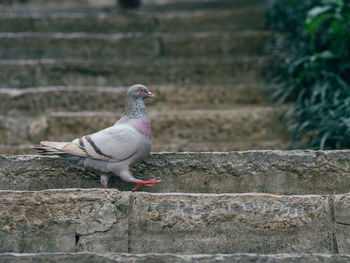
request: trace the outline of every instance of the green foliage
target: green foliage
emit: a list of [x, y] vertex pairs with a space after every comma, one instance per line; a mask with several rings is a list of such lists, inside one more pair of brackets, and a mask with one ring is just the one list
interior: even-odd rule
[[293, 133], [293, 139], [298, 142], [303, 141], [311, 148], [329, 149], [350, 148], [350, 0], [345, 0], [274, 0], [268, 7], [269, 26], [282, 35], [282, 41], [276, 41], [274, 46], [275, 52], [283, 60], [282, 70], [279, 74], [280, 83], [276, 95], [280, 103], [291, 101], [293, 104], [287, 113], [288, 124]]

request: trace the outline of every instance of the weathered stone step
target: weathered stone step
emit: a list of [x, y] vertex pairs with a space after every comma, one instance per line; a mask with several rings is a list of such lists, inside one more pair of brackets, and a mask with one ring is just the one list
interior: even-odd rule
[[[89, 86], [85, 87], [73, 86], [54, 86], [52, 87], [44, 87], [21, 89], [0, 89], [0, 112], [4, 115], [38, 115], [52, 111], [113, 111], [117, 110], [121, 111], [124, 107], [127, 87], [93, 87]], [[262, 83], [251, 83], [235, 83], [228, 85], [190, 85], [168, 86], [149, 86], [150, 90], [156, 95], [156, 99], [146, 101], [149, 110], [167, 110], [183, 109], [181, 110], [202, 108], [209, 109], [224, 109], [230, 108], [234, 105], [251, 104], [258, 104], [263, 105], [267, 103], [266, 97], [272, 93], [273, 86]]]
[[[167, 143], [168, 142], [161, 143], [153, 142], [152, 152], [208, 152], [212, 151], [217, 152], [237, 151], [252, 150], [250, 149], [259, 150], [279, 150], [290, 149], [291, 147], [290, 143], [284, 138], [279, 138], [273, 139], [250, 140], [246, 141], [229, 141], [201, 142]], [[37, 154], [36, 150], [32, 148], [33, 144], [11, 144], [13, 145], [5, 144], [0, 144], [0, 154]]]
[[82, 59], [105, 59], [109, 61], [122, 61], [126, 59], [137, 59], [165, 57], [175, 58], [224, 57], [240, 55], [260, 55], [264, 54], [264, 45], [272, 36], [271, 32], [263, 31], [245, 31], [243, 32], [219, 32], [205, 33], [139, 34], [106, 34], [72, 33], [67, 34], [59, 33], [0, 33], [0, 59], [27, 59], [50, 58], [59, 59], [59, 58]]
[[[252, 106], [226, 110], [198, 110], [168, 111], [150, 112], [153, 133], [155, 141], [171, 143], [182, 143], [216, 141], [237, 141], [253, 139], [275, 138], [282, 129], [274, 127], [282, 113], [281, 108], [277, 108], [268, 106], [264, 107], [253, 107]], [[73, 113], [60, 112], [49, 114], [49, 128], [48, 135], [50, 139], [56, 138], [65, 139], [88, 131], [89, 133], [113, 125], [121, 116], [114, 113], [89, 112], [85, 113], [81, 112]]]
[[350, 261], [350, 254], [294, 254], [250, 254], [246, 253], [234, 254], [192, 254], [188, 255], [172, 254], [144, 254], [110, 253], [76, 252], [78, 253], [35, 253], [31, 254], [27, 253], [23, 254], [13, 253], [6, 253], [0, 254], [0, 262], [15, 263], [49, 262], [51, 263], [62, 262], [68, 263], [85, 262], [113, 263], [118, 262], [128, 263], [135, 262], [142, 263], [157, 262], [180, 263], [184, 263], [188, 262], [195, 263], [229, 262], [252, 263], [307, 263], [346, 263]]
[[272, 70], [273, 58], [269, 56], [261, 57], [243, 57], [223, 59], [198, 59], [194, 60], [178, 59], [161, 59], [145, 61], [116, 63], [105, 61], [63, 60], [46, 59], [40, 60], [0, 60], [0, 88], [21, 88], [39, 86], [54, 86], [61, 85], [84, 86], [128, 86], [135, 83], [158, 85], [164, 84], [181, 85], [187, 84], [206, 85], [230, 84], [240, 82], [253, 82], [261, 80], [264, 77]]
[[65, 190], [49, 190], [37, 192], [19, 191], [0, 191], [1, 223], [1, 233], [0, 252], [34, 253], [39, 252], [77, 252], [82, 251], [105, 252], [152, 253], [182, 253], [186, 254], [207, 253], [335, 253], [349, 253], [350, 247], [347, 240], [350, 206], [350, 195], [323, 196], [317, 195], [291, 196], [281, 196], [262, 194], [185, 194], [173, 193], [159, 194], [120, 192], [116, 190], [96, 190], [69, 189]]
[[[237, 142], [253, 140], [266, 140], [280, 138], [285, 136], [284, 130], [276, 125], [282, 113], [283, 108], [267, 106], [265, 107], [250, 107], [252, 106], [226, 110], [189, 110], [167, 111], [155, 111], [149, 112], [151, 122], [154, 141], [158, 143], [175, 144], [184, 144], [200, 142]], [[28, 142], [37, 143], [41, 140], [46, 139], [51, 140], [70, 141], [77, 137], [95, 132], [104, 128], [111, 126], [121, 117], [121, 113], [109, 112], [51, 112], [47, 116], [33, 117], [20, 116], [18, 117], [0, 117], [1, 136], [0, 143], [5, 144], [19, 144]]]
[[75, 13], [60, 13], [58, 8], [52, 8], [52, 10], [47, 12], [31, 12], [27, 9], [22, 13], [7, 11], [0, 13], [0, 32], [61, 32], [65, 33], [78, 32], [110, 33], [133, 32], [198, 32], [240, 30], [262, 30], [265, 26], [265, 20], [264, 9], [259, 7], [247, 7], [213, 11], [211, 10], [184, 12], [167, 12], [145, 13], [132, 16], [126, 16], [100, 11], [96, 11], [80, 12], [79, 10]]
[[[234, 8], [249, 6], [263, 5], [267, 0], [207, 0], [203, 1], [197, 0], [142, 0], [141, 4], [137, 10], [158, 10], [156, 11], [165, 10], [178, 10], [204, 9], [223, 8], [236, 7]], [[2, 8], [6, 10], [11, 10], [19, 12], [25, 12], [26, 9], [32, 11], [44, 11], [50, 9], [56, 8], [59, 10], [63, 9], [68, 11], [93, 8], [119, 8], [114, 0], [39, 0], [11, 0], [10, 2], [16, 5], [3, 5]]]
[[[131, 172], [135, 177], [146, 180], [154, 178], [161, 179], [161, 183], [151, 188], [143, 188], [142, 191], [161, 192], [226, 193], [258, 192], [263, 193], [300, 194], [338, 194], [347, 193], [350, 188], [350, 151], [265, 151], [254, 151], [215, 153], [153, 153], [150, 158], [132, 167]], [[57, 157], [47, 157], [31, 155], [15, 156], [0, 155], [0, 189], [9, 190], [36, 190], [79, 187], [86, 188], [102, 187], [99, 180], [100, 172], [76, 167], [73, 163]], [[112, 177], [110, 181], [110, 187], [128, 191], [132, 188], [132, 184], [123, 182], [116, 177]]]

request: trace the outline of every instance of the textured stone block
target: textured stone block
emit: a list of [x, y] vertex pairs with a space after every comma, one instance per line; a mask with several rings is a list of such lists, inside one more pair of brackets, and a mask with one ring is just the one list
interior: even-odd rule
[[213, 33], [205, 33], [195, 34], [191, 33], [175, 34], [109, 34], [75, 33], [66, 34], [58, 33], [0, 33], [0, 59], [27, 59], [50, 58], [58, 59], [64, 57], [74, 59], [105, 59], [109, 61], [122, 61], [128, 59], [138, 60], [139, 59], [150, 59], [160, 57], [185, 58], [208, 57], [225, 57], [235, 55], [260, 55], [264, 54], [264, 46], [271, 37], [272, 33], [261, 31], [263, 32]]
[[228, 195], [178, 194], [149, 194], [137, 193], [133, 195], [131, 219], [131, 236], [130, 244], [132, 253], [153, 252], [162, 253], [166, 252], [179, 253], [234, 253], [238, 252], [271, 253], [311, 252], [316, 253], [333, 253], [332, 239], [326, 198], [319, 196], [285, 196], [275, 197], [256, 194]]
[[[198, 110], [176, 111], [159, 111], [149, 112], [151, 122], [154, 141], [160, 143], [182, 143], [219, 141], [235, 141], [261, 139], [269, 139], [281, 136], [279, 128], [273, 128], [280, 117], [283, 108], [265, 107], [242, 107], [231, 110]], [[80, 135], [91, 133], [112, 125], [121, 117], [121, 114], [117, 114], [113, 112], [105, 112], [72, 113], [59, 112], [49, 114], [47, 137], [50, 140], [71, 140]]]
[[121, 192], [114, 190], [89, 189], [89, 190], [75, 189], [67, 190], [49, 190], [36, 192], [0, 191], [0, 252], [20, 252], [20, 253], [89, 251], [93, 252], [172, 253], [232, 253], [241, 252], [264, 253], [333, 253], [332, 227], [329, 217], [328, 198], [319, 196], [277, 196], [257, 194], [158, 194]]
[[0, 59], [27, 59], [50, 58], [58, 59], [62, 58], [79, 59], [105, 59], [109, 61], [122, 61], [126, 59], [149, 58], [157, 57], [159, 54], [159, 42], [157, 38], [144, 36], [145, 37], [133, 37], [120, 35], [73, 33], [69, 34], [55, 33], [49, 33], [45, 34], [37, 33], [2, 33], [0, 36]]
[[207, 85], [212, 84], [231, 84], [236, 82], [240, 82], [261, 80], [267, 73], [271, 71], [273, 59], [272, 57], [250, 57], [246, 57], [219, 59], [174, 60], [164, 59], [153, 61], [146, 61], [115, 63], [114, 62], [74, 60], [67, 59], [61, 60], [48, 59], [38, 60], [0, 60], [0, 84], [2, 87], [15, 88], [23, 88], [39, 86], [54, 86], [61, 85], [84, 86], [130, 86], [130, 79], [134, 83], [140, 83], [156, 85], [162, 85], [170, 83], [174, 85], [194, 84], [198, 85], [203, 84]]
[[339, 253], [346, 254], [350, 253], [350, 194], [346, 194], [342, 195], [336, 195], [334, 198], [334, 211], [336, 235], [338, 246]]
[[[114, 15], [103, 10], [88, 10], [84, 12], [69, 14], [68, 10], [61, 10], [57, 8], [48, 9], [40, 11], [28, 12], [28, 10], [22, 11], [13, 11], [3, 12], [0, 18], [0, 32], [60, 32], [64, 33], [75, 32], [110, 33], [133, 32], [201, 32], [229, 30], [245, 30], [264, 29], [265, 25], [265, 16], [263, 8], [259, 7], [250, 7], [246, 8], [237, 8], [220, 11], [184, 12], [164, 12], [163, 10], [159, 13], [150, 12], [132, 16], [122, 16]], [[207, 5], [206, 1], [203, 5]]]
[[[124, 108], [127, 87], [103, 87], [56, 86], [52, 87], [44, 87], [21, 89], [0, 89], [0, 113], [3, 115], [10, 115], [14, 116], [23, 115], [40, 115], [48, 112], [57, 111], [122, 111]], [[150, 111], [155, 109], [159, 110], [188, 109], [213, 109], [228, 108], [235, 104], [237, 105], [246, 104], [263, 104], [266, 96], [271, 94], [273, 86], [262, 83], [249, 83], [237, 83], [226, 85], [199, 85], [160, 86], [150, 85], [149, 87], [156, 96], [156, 100], [150, 100], [146, 101], [147, 107]]]
[[98, 253], [49, 253], [47, 254], [0, 254], [0, 262], [13, 263], [26, 263], [41, 262], [54, 263], [58, 262], [73, 263], [80, 262], [93, 263], [97, 262], [102, 263], [112, 263], [116, 262], [135, 263], [163, 262], [172, 263], [184, 263], [188, 262], [192, 263], [232, 262], [249, 263], [253, 262], [258, 263], [342, 263], [347, 263], [350, 259], [349, 255], [316, 254], [272, 254], [268, 255], [256, 254], [233, 254], [229, 255], [225, 254], [209, 254], [205, 255], [201, 254], [186, 255], [164, 254], [134, 254]]
[[78, 251], [103, 251], [128, 252], [128, 222], [127, 218], [129, 201], [129, 194], [119, 192], [115, 190], [108, 191], [96, 190], [76, 190], [55, 190], [40, 192], [22, 192], [0, 191], [0, 243], [0, 252], [46, 252], [67, 251], [71, 252]]
[[[242, 107], [230, 110], [192, 110], [170, 111], [150, 111], [149, 114], [151, 121], [153, 137], [155, 144], [166, 144], [170, 145], [183, 144], [189, 144], [188, 149], [191, 149], [190, 144], [195, 143], [218, 142], [216, 143], [251, 141], [269, 141], [278, 139], [282, 140], [288, 137], [287, 132], [277, 125], [284, 108], [278, 107], [257, 107]], [[121, 113], [109, 112], [54, 112], [41, 117], [19, 116], [21, 117], [0, 117], [0, 126], [4, 126], [1, 132], [4, 135], [0, 139], [0, 144], [10, 144], [14, 145], [23, 144], [37, 144], [42, 140], [65, 141], [71, 141], [76, 138], [85, 134], [90, 134], [111, 126], [121, 117]], [[219, 150], [218, 146], [215, 150]]]
[[[146, 160], [132, 167], [132, 172], [137, 178], [144, 179], [159, 178], [162, 182], [151, 188], [143, 188], [142, 191], [163, 192], [226, 193], [264, 192], [287, 194], [339, 194], [348, 193], [350, 186], [350, 169], [348, 165], [350, 157], [350, 151], [263, 151], [228, 152], [224, 153], [154, 153]], [[41, 157], [33, 155], [19, 156], [11, 156], [1, 155], [0, 160], [0, 189], [23, 190], [38, 190], [50, 188], [70, 188], [81, 187], [86, 188], [101, 187], [98, 177], [101, 173], [92, 170], [75, 167], [75, 165], [57, 157]], [[123, 190], [131, 190], [131, 185], [113, 177], [109, 186]]]

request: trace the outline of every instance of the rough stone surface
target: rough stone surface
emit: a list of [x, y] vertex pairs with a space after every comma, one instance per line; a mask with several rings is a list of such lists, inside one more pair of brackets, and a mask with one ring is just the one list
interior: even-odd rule
[[[180, 194], [140, 194], [134, 194], [132, 203], [133, 209], [131, 220], [133, 225], [139, 226], [131, 229], [131, 252], [138, 253], [145, 251], [153, 252], [198, 253], [228, 253], [243, 252], [276, 253], [307, 252], [332, 253], [331, 235], [325, 199], [317, 196], [301, 197], [291, 196], [275, 197], [259, 195], [210, 195]], [[318, 234], [314, 235], [315, 230]]]
[[[196, 8], [201, 7], [213, 8], [214, 7], [224, 7], [227, 5], [231, 4], [230, 7], [238, 7], [256, 5], [262, 4], [266, 2], [265, 0], [225, 0], [205, 1], [203, 4], [203, 1], [197, 0], [186, 1], [182, 0], [143, 0], [140, 9], [158, 8], [162, 10], [166, 7], [173, 7], [180, 8], [178, 7], [189, 8], [195, 6]], [[76, 0], [73, 2], [70, 0], [29, 0], [25, 1], [19, 0], [12, 0], [11, 3], [18, 4], [13, 7], [9, 5], [8, 9], [12, 9], [16, 10], [18, 9], [33, 8], [56, 7], [61, 7], [61, 8], [66, 6], [72, 9], [82, 7], [115, 7], [116, 5], [115, 1], [111, 0]], [[6, 4], [5, 7], [6, 10]]]
[[194, 84], [198, 85], [203, 84], [231, 84], [237, 82], [251, 81], [260, 80], [271, 71], [273, 57], [253, 57], [246, 57], [219, 59], [164, 60], [114, 63], [115, 62], [97, 61], [71, 60], [67, 59], [61, 60], [48, 59], [38, 60], [0, 60], [0, 87], [13, 88], [22, 88], [40, 86], [71, 85], [74, 86], [110, 86], [114, 85], [119, 86], [126, 86], [130, 85], [130, 79], [135, 83], [151, 83], [155, 85], [167, 84], [171, 83], [175, 85]]
[[[350, 151], [263, 151], [254, 151], [219, 153], [153, 153], [149, 159], [133, 166], [132, 172], [137, 178], [144, 179], [161, 178], [161, 183], [151, 188], [143, 188], [142, 191], [163, 192], [225, 193], [250, 192], [292, 194], [337, 194], [348, 193], [350, 186]], [[86, 188], [101, 187], [99, 180], [99, 172], [76, 167], [57, 157], [21, 156], [8, 156], [2, 155], [0, 159], [0, 189], [37, 190], [52, 188], [70, 188], [81, 187]], [[112, 176], [110, 187], [122, 190], [130, 190], [132, 186]]]
[[[155, 143], [180, 144], [203, 142], [231, 142], [246, 140], [268, 140], [282, 138], [286, 132], [276, 126], [283, 110], [284, 109], [271, 107], [242, 107], [232, 110], [205, 110], [149, 111], [154, 139]], [[18, 144], [26, 141], [29, 143], [37, 143], [44, 139], [59, 141], [70, 141], [79, 136], [92, 133], [105, 128], [111, 126], [121, 117], [121, 113], [107, 112], [54, 112], [48, 114], [47, 118], [35, 118], [35, 123], [32, 118], [22, 116], [17, 119], [13, 117], [4, 118], [0, 119], [0, 124], [4, 127], [2, 133], [4, 134], [0, 140], [0, 143], [7, 144]], [[19, 125], [23, 125], [23, 131], [18, 129]]]
[[127, 211], [130, 193], [121, 193], [117, 191], [79, 190], [59, 190], [39, 192], [12, 192], [0, 191], [0, 219], [2, 223], [0, 227], [0, 252], [17, 252], [24, 253], [28, 252], [85, 251], [104, 251], [127, 252], [128, 246], [128, 228]]
[[331, 263], [347, 263], [350, 259], [349, 255], [316, 254], [271, 254], [267, 255], [261, 254], [199, 254], [189, 255], [167, 254], [128, 254], [106, 253], [102, 254], [90, 253], [45, 253], [40, 254], [0, 254], [0, 262], [13, 263], [21, 262], [22, 263], [44, 262], [51, 263], [61, 262], [72, 263], [80, 262], [93, 263], [97, 262], [104, 263], [124, 262], [129, 263], [147, 263], [151, 262], [172, 263], [183, 263], [187, 262], [200, 263], [225, 262], [236, 262], [249, 263], [253, 262], [260, 263]]
[[[58, 111], [121, 111], [124, 107], [127, 87], [95, 87], [55, 86], [53, 87], [44, 87], [21, 89], [0, 89], [0, 112], [4, 115], [39, 115], [47, 112]], [[149, 85], [149, 87], [156, 96], [156, 100], [148, 100], [146, 103], [149, 110], [203, 109], [220, 109], [229, 108], [234, 105], [249, 104], [264, 104], [265, 98], [271, 94], [273, 86], [265, 84], [264, 83], [236, 83], [229, 85], [199, 85], [159, 86]]]
[[336, 224], [335, 229], [336, 227], [336, 234], [338, 245], [338, 246], [339, 253], [348, 253], [350, 250], [350, 197], [349, 193], [344, 195], [339, 195], [335, 196], [334, 201], [334, 219]]
[[[267, 149], [274, 150], [289, 149], [290, 147], [288, 143], [282, 138], [268, 140], [266, 139], [261, 140], [239, 141], [219, 142], [215, 142], [177, 143], [172, 143], [170, 144], [166, 142], [162, 143], [154, 143], [152, 149], [153, 152], [214, 152], [221, 151], [219, 152], [238, 151], [244, 151], [252, 149], [259, 150], [263, 150]], [[37, 154], [36, 150], [32, 148], [32, 144], [18, 144], [14, 145], [4, 144], [0, 144], [0, 154], [18, 155], [31, 154]]]
[[181, 58], [182, 57], [225, 57], [235, 55], [259, 55], [263, 54], [264, 45], [271, 37], [271, 33], [262, 31], [261, 32], [215, 33], [211, 33], [161, 34], [97, 34], [75, 33], [68, 34], [56, 33], [41, 34], [37, 33], [4, 33], [0, 34], [0, 59], [27, 59], [50, 58], [58, 59], [64, 57], [68, 57], [72, 59], [106, 59], [110, 61], [122, 61], [126, 59], [131, 59], [165, 57]]
[[0, 32], [59, 32], [66, 33], [75, 32], [110, 33], [133, 32], [209, 32], [222, 31], [225, 24], [225, 30], [245, 30], [264, 29], [265, 25], [265, 17], [263, 8], [257, 7], [251, 7], [247, 8], [236, 8], [225, 10], [211, 11], [181, 12], [168, 12], [162, 15], [162, 12], [136, 15], [137, 16], [120, 16], [107, 13], [102, 10], [90, 10], [86, 13], [76, 12], [72, 14], [59, 12], [59, 8], [54, 8], [51, 10], [42, 10], [31, 13], [26, 8], [23, 12], [9, 11], [3, 12], [0, 18]]
[[[235, 110], [205, 110], [169, 111], [149, 112], [152, 125], [152, 131], [155, 142], [177, 143], [181, 142], [230, 141], [240, 140], [246, 138], [248, 134], [250, 139], [265, 138], [270, 138], [277, 135], [280, 130], [271, 128], [277, 122], [281, 109], [270, 107], [243, 108]], [[81, 114], [51, 113], [49, 119], [49, 129], [47, 135], [49, 139], [57, 139], [62, 140], [70, 138], [74, 139], [77, 135], [81, 134], [90, 133], [113, 125], [120, 116], [114, 113], [107, 114], [95, 113]]]
[[92, 189], [88, 190], [76, 189], [67, 190], [49, 190], [36, 192], [0, 191], [0, 218], [2, 223], [0, 227], [0, 252], [52, 252], [56, 251], [69, 252], [80, 251], [150, 253], [234, 253], [241, 252], [264, 253], [333, 253], [332, 230], [327, 198], [320, 196], [278, 196], [258, 194], [158, 194], [121, 192], [113, 190]]

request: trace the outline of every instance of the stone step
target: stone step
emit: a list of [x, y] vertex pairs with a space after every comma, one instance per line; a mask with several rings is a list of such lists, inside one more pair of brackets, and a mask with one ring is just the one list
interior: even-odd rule
[[1, 233], [0, 252], [34, 253], [41, 252], [77, 252], [81, 251], [102, 252], [155, 253], [210, 253], [339, 253], [349, 253], [350, 247], [347, 240], [349, 217], [350, 195], [322, 196], [318, 195], [288, 196], [280, 196], [265, 194], [191, 194], [169, 193], [164, 194], [121, 192], [114, 190], [90, 189], [74, 189], [60, 190], [56, 189], [36, 192], [24, 191], [0, 191], [1, 223]]
[[350, 259], [350, 254], [294, 254], [250, 254], [246, 253], [234, 254], [192, 254], [188, 255], [172, 254], [141, 254], [119, 253], [104, 253], [82, 252], [78, 252], [76, 253], [25, 253], [21, 254], [17, 253], [6, 253], [0, 254], [0, 262], [13, 263], [17, 263], [48, 262], [52, 263], [61, 262], [69, 263], [84, 262], [91, 262], [108, 263], [123, 262], [127, 263], [136, 262], [140, 263], [157, 262], [182, 263], [192, 262], [199, 263], [225, 262], [256, 263], [321, 263], [348, 263]]
[[241, 57], [222, 59], [176, 59], [160, 59], [144, 61], [138, 61], [118, 63], [103, 61], [70, 60], [66, 59], [62, 60], [49, 59], [35, 60], [0, 60], [0, 88], [20, 88], [40, 86], [55, 86], [59, 85], [84, 86], [128, 86], [135, 83], [139, 83], [157, 85], [171, 84], [172, 85], [196, 84], [197, 85], [226, 84], [261, 81], [261, 79], [271, 72], [274, 58], [270, 56], [260, 56], [256, 57]]
[[[217, 152], [237, 151], [252, 150], [250, 149], [259, 150], [276, 150], [291, 149], [291, 145], [286, 138], [279, 138], [275, 139], [270, 139], [253, 140], [243, 141], [234, 141], [210, 142], [168, 143], [167, 142], [161, 143], [153, 142], [152, 152], [208, 152], [212, 151]], [[5, 144], [0, 144], [0, 154], [37, 154], [36, 150], [32, 148], [33, 144], [11, 144], [13, 145]]]
[[237, 30], [263, 30], [265, 27], [265, 20], [264, 9], [260, 7], [235, 8], [222, 10], [198, 10], [194, 11], [146, 12], [133, 15], [122, 15], [103, 11], [105, 10], [88, 10], [84, 12], [80, 9], [75, 12], [59, 12], [59, 8], [55, 7], [46, 11], [42, 10], [38, 12], [26, 8], [21, 12], [12, 11], [7, 10], [0, 12], [0, 32], [60, 32], [64, 33], [81, 32], [103, 33], [140, 32], [209, 32]]
[[271, 32], [265, 31], [245, 31], [243, 32], [223, 32], [201, 33], [175, 33], [145, 34], [141, 33], [135, 34], [117, 34], [65, 33], [0, 33], [0, 59], [30, 59], [49, 58], [58, 59], [62, 58], [79, 59], [102, 59], [110, 61], [122, 61], [126, 59], [149, 59], [162, 57], [177, 58], [199, 58], [210, 57], [217, 58], [222, 57], [250, 55], [256, 56], [264, 54], [264, 45], [270, 40], [272, 36]]
[[[117, 110], [121, 111], [124, 107], [127, 87], [93, 87], [89, 86], [85, 87], [73, 86], [55, 86], [51, 87], [42, 87], [22, 89], [0, 89], [0, 112], [4, 115], [39, 115], [47, 112], [56, 111], [113, 111]], [[265, 84], [261, 83], [235, 83], [228, 85], [190, 85], [168, 86], [149, 86], [150, 90], [156, 95], [156, 99], [145, 101], [149, 110], [173, 110], [180, 109], [184, 110], [195, 109], [225, 109], [230, 108], [234, 105], [250, 104], [261, 105], [267, 104], [267, 99], [272, 93], [273, 89], [272, 85]]]
[[[141, 191], [161, 192], [216, 193], [241, 193], [250, 192], [291, 194], [341, 194], [349, 192], [350, 186], [350, 151], [312, 151], [308, 150], [278, 151], [262, 150], [264, 151], [252, 151], [217, 153], [213, 152], [205, 153], [152, 153], [151, 157], [141, 163], [133, 165], [131, 172], [136, 178], [147, 180], [154, 178], [160, 179], [163, 181], [151, 188], [142, 188]], [[0, 189], [7, 190], [38, 190], [62, 188], [101, 188], [99, 177], [101, 173], [94, 170], [82, 168], [61, 158], [32, 155], [12, 156], [0, 155]], [[118, 177], [112, 176], [109, 183], [109, 187], [124, 190], [131, 190], [133, 184], [122, 182]]]
[[[189, 10], [187, 9], [210, 8], [237, 7], [262, 5], [266, 3], [266, 0], [191, 0], [142, 0], [138, 10], [168, 10], [176, 9], [174, 10], [182, 9]], [[65, 9], [69, 10], [73, 9], [88, 8], [119, 8], [114, 0], [39, 0], [6, 0], [13, 5], [2, 5], [3, 9], [20, 11], [24, 12], [26, 8], [30, 10], [46, 10], [55, 7], [59, 9]]]
[[[267, 106], [263, 107], [253, 107], [240, 107], [236, 109], [222, 110], [189, 110], [167, 111], [152, 111], [149, 113], [151, 121], [153, 137], [155, 142], [169, 145], [176, 144], [185, 144], [205, 142], [238, 142], [254, 140], [268, 140], [280, 138], [286, 138], [283, 128], [278, 126], [278, 122], [284, 108]], [[14, 117], [0, 117], [1, 136], [0, 143], [5, 144], [10, 144], [37, 143], [41, 140], [48, 139], [48, 140], [69, 141], [85, 134], [89, 134], [113, 125], [121, 116], [121, 113], [109, 112], [51, 112], [47, 116], [33, 117], [24, 116]]]

